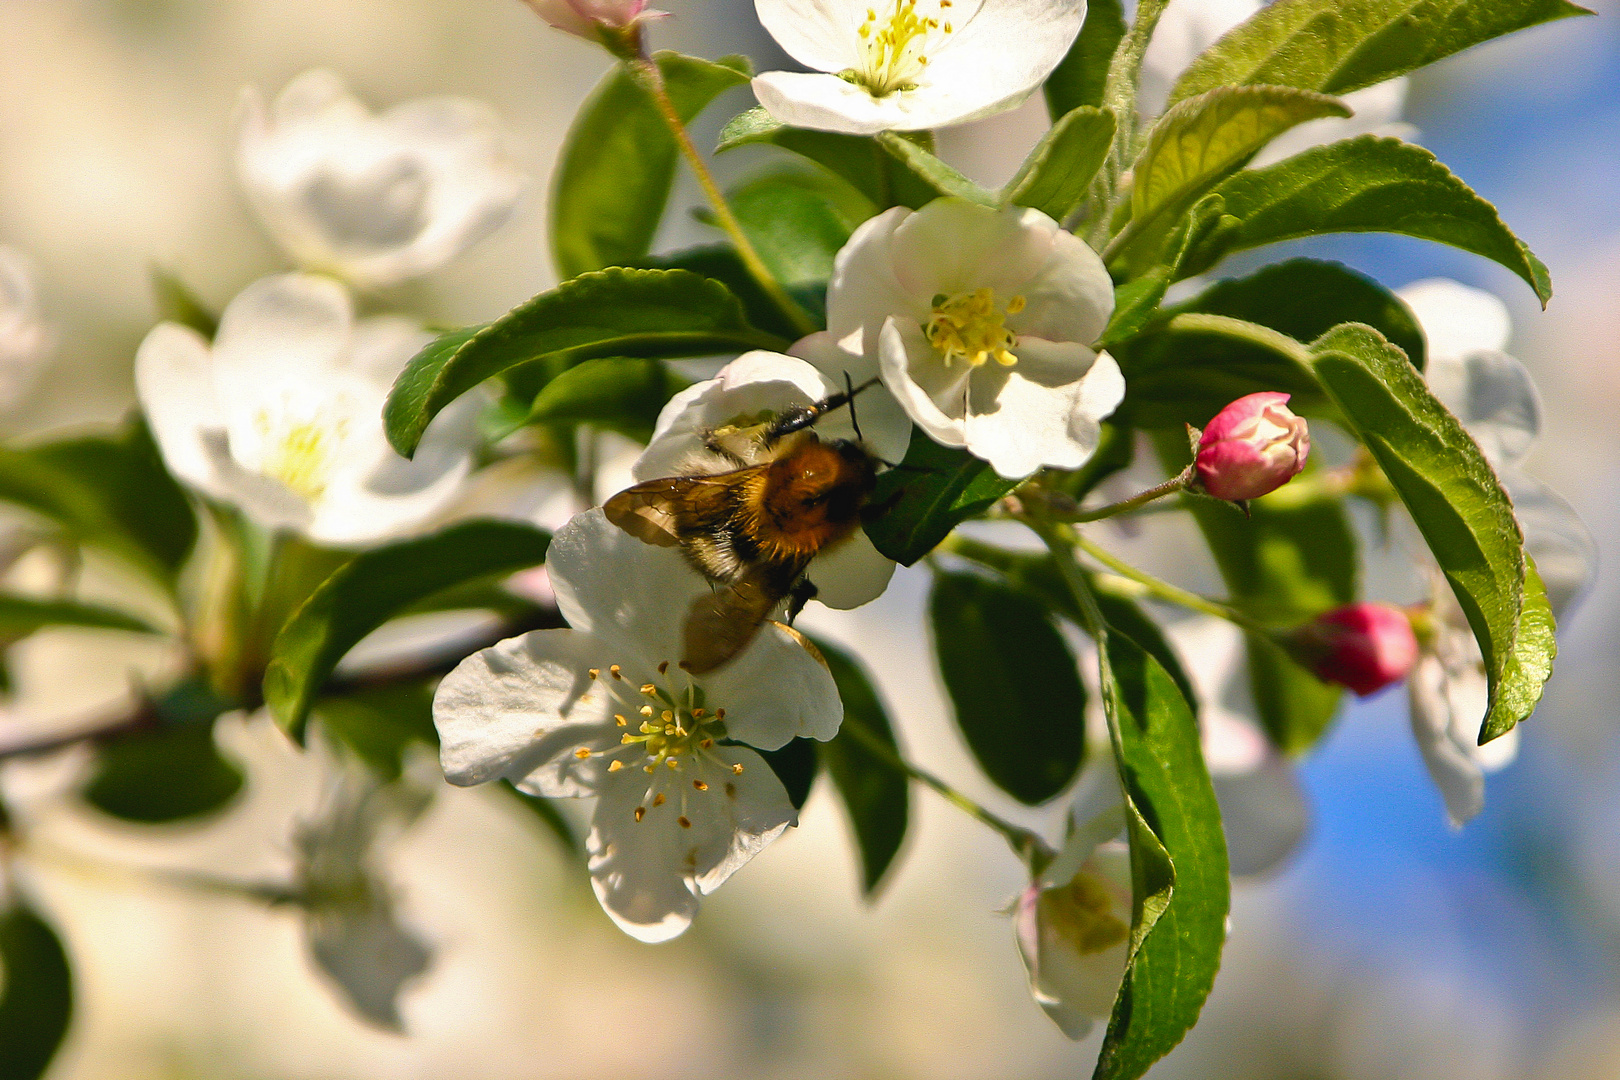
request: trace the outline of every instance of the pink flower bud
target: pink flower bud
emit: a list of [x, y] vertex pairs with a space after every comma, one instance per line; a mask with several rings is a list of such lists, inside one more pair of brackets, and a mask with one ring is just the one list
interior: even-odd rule
[[551, 27], [597, 42], [603, 41], [603, 31], [622, 32], [645, 19], [660, 17], [666, 13], [646, 8], [646, 0], [525, 0]]
[[1363, 697], [1406, 677], [1418, 657], [1418, 644], [1407, 613], [1396, 607], [1375, 603], [1356, 603], [1326, 613], [1291, 632], [1283, 641], [1291, 653], [1322, 680], [1346, 686]]
[[1222, 409], [1202, 432], [1196, 460], [1197, 473], [1204, 491], [1217, 498], [1236, 501], [1258, 498], [1278, 488], [1302, 470], [1311, 446], [1306, 422], [1285, 407], [1291, 395], [1275, 392], [1258, 392], [1239, 398]]

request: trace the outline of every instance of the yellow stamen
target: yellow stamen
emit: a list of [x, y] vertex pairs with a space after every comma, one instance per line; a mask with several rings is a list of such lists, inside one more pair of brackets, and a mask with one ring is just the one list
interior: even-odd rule
[[1003, 308], [997, 305], [994, 291], [987, 287], [948, 298], [936, 297], [931, 318], [923, 329], [929, 341], [940, 354], [947, 367], [958, 358], [977, 368], [992, 358], [1004, 366], [1011, 366], [1018, 361], [1012, 350], [1018, 338], [1005, 325], [1005, 318], [1024, 309], [1027, 301], [1021, 296], [1013, 296]]

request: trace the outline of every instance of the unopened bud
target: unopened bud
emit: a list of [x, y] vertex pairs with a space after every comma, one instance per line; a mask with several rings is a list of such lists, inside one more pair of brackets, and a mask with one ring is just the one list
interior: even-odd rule
[[594, 42], [606, 44], [615, 51], [637, 39], [639, 25], [643, 20], [660, 17], [667, 13], [647, 8], [647, 0], [525, 0], [552, 27]]
[[1409, 617], [1402, 609], [1378, 603], [1356, 603], [1328, 612], [1286, 634], [1283, 645], [1301, 663], [1325, 681], [1345, 686], [1364, 697], [1406, 677], [1418, 657], [1418, 645]]
[[1215, 498], [1236, 501], [1258, 498], [1282, 486], [1303, 469], [1311, 445], [1306, 422], [1285, 407], [1291, 395], [1275, 392], [1259, 392], [1239, 398], [1222, 409], [1202, 432], [1195, 461], [1200, 487]]

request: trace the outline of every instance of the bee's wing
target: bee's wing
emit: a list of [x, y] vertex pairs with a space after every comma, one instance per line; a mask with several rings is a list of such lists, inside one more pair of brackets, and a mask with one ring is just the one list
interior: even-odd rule
[[603, 506], [609, 521], [646, 543], [667, 547], [680, 546], [684, 512], [693, 501], [693, 490], [705, 479], [701, 477], [668, 477], [638, 484], [611, 497]]
[[809, 557], [786, 562], [760, 563], [751, 567], [734, 583], [694, 599], [684, 629], [684, 657], [681, 666], [693, 674], [704, 674], [725, 664], [749, 644], [763, 622], [787, 595], [808, 564]]

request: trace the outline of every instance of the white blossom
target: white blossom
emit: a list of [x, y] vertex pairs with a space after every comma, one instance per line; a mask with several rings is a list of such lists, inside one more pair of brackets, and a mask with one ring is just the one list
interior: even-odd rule
[[1080, 30], [1087, 9], [1083, 0], [754, 0], [759, 19], [785, 51], [812, 73], [766, 72], [752, 80], [759, 102], [778, 120], [793, 126], [868, 135], [887, 130], [926, 130], [974, 120], [1016, 107], [1035, 90], [1061, 61]]
[[[705, 433], [724, 426], [756, 424], [791, 407], [808, 405], [846, 391], [845, 379], [829, 377], [803, 359], [756, 350], [727, 364], [713, 379], [695, 384], [673, 397], [661, 413], [651, 442], [632, 470], [638, 482], [667, 476], [726, 471], [737, 466], [717, 459], [702, 445]], [[843, 609], [861, 606], [883, 593], [896, 565], [878, 552], [860, 528], [847, 538], [822, 550], [811, 562], [806, 575], [818, 589], [817, 599], [831, 607]], [[854, 413], [846, 406], [826, 413], [813, 428], [822, 440], [855, 439], [857, 422], [864, 446], [879, 458], [892, 463], [904, 457], [912, 424], [891, 397], [875, 387], [856, 396]]]
[[406, 461], [388, 447], [380, 413], [392, 384], [408, 360], [433, 337], [408, 320], [389, 316], [355, 321], [348, 293], [337, 282], [319, 276], [291, 274], [265, 278], [250, 286], [225, 309], [213, 344], [191, 329], [172, 323], [159, 324], [140, 345], [135, 372], [138, 395], [170, 471], [208, 496], [236, 506], [261, 526], [295, 530], [320, 543], [357, 546], [399, 536], [430, 520], [457, 496], [471, 465], [476, 394], [454, 404], [431, 425], [414, 459]]
[[[1115, 360], [1091, 347], [1104, 331], [1113, 309], [1113, 285], [1101, 260], [1093, 250], [1040, 211], [1015, 207], [999, 211], [954, 198], [941, 198], [916, 212], [896, 207], [861, 225], [838, 255], [828, 294], [829, 334], [849, 353], [859, 352], [866, 363], [849, 374], [858, 381], [875, 372], [917, 425], [941, 445], [964, 446], [1008, 478], [1025, 476], [1042, 466], [1077, 468], [1096, 450], [1101, 423], [1123, 399], [1124, 383]], [[829, 360], [806, 354], [825, 371]]]
[[0, 413], [14, 409], [31, 387], [54, 346], [56, 334], [44, 321], [37, 294], [32, 264], [21, 252], [0, 244]]
[[290, 82], [267, 112], [255, 90], [245, 92], [240, 122], [237, 166], [245, 192], [272, 237], [306, 269], [333, 273], [362, 286], [385, 286], [430, 272], [452, 260], [507, 220], [527, 181], [503, 155], [500, 123], [483, 103], [454, 97], [422, 98], [374, 116], [332, 72], [315, 69]]
[[829, 740], [841, 724], [842, 708], [831, 675], [791, 629], [770, 622], [742, 654], [713, 673], [692, 677], [679, 666], [683, 623], [691, 602], [711, 589], [676, 550], [647, 545], [610, 524], [599, 508], [581, 514], [555, 535], [548, 554], [549, 575], [559, 608], [573, 629], [533, 631], [470, 656], [441, 682], [433, 704], [446, 779], [461, 786], [506, 778], [528, 793], [548, 797], [598, 797], [587, 845], [594, 890], [604, 909], [623, 930], [644, 942], [674, 938], [690, 924], [701, 896], [712, 891], [797, 819], [782, 784], [756, 750], [778, 749], [796, 736]]

